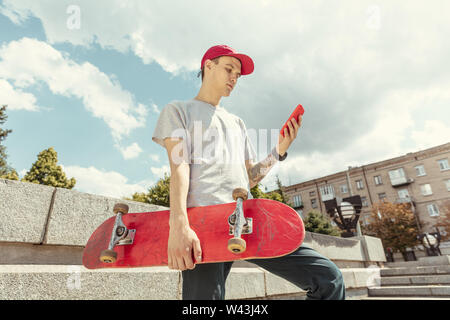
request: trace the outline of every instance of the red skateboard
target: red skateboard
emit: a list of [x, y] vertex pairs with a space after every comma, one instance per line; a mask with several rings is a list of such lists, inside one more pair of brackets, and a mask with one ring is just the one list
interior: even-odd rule
[[[278, 257], [286, 255], [294, 251], [302, 244], [305, 234], [304, 226], [302, 220], [296, 211], [281, 202], [265, 199], [247, 199], [247, 193], [245, 189], [238, 188], [233, 191], [233, 197], [236, 202], [225, 204], [188, 208], [187, 212], [190, 225], [199, 238], [202, 251], [202, 263], [224, 262], [228, 261]], [[108, 268], [121, 268], [159, 266], [168, 266], [167, 252], [169, 231], [169, 218], [170, 210], [141, 213], [128, 213], [128, 206], [123, 204], [116, 204], [114, 208], [116, 216], [107, 220], [97, 228], [91, 236], [83, 252], [83, 264], [87, 269]]]

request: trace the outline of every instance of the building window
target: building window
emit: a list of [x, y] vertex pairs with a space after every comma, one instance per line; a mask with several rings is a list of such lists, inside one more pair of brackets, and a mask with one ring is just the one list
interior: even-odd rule
[[315, 191], [310, 191], [309, 194], [310, 197], [315, 196]]
[[438, 160], [439, 166], [441, 171], [449, 170], [450, 168], [448, 161], [448, 159], [441, 159], [443, 160]]
[[428, 195], [432, 195], [432, 191], [431, 186], [430, 184], [423, 184], [425, 185], [421, 185], [420, 187], [422, 195], [426, 196]]
[[361, 197], [362, 205], [362, 206], [367, 207], [368, 207], [368, 204], [367, 197]]
[[380, 185], [382, 184], [382, 180], [381, 175], [377, 175], [379, 176], [374, 176], [375, 184], [376, 185]]
[[386, 193], [379, 193], [378, 196], [379, 200], [383, 202], [387, 201], [386, 200]]
[[407, 189], [400, 189], [402, 190], [398, 190], [398, 195], [400, 199], [410, 198], [409, 197], [409, 193]]
[[418, 176], [425, 176], [426, 174], [425, 170], [423, 165], [420, 165], [415, 167], [417, 177]]
[[300, 207], [302, 204], [302, 202], [301, 195], [295, 195], [294, 197], [293, 195], [294, 207], [296, 208]]
[[427, 205], [428, 212], [431, 217], [438, 216], [439, 216], [439, 211], [436, 205], [434, 204], [429, 204], [431, 205]]
[[343, 184], [345, 185], [340, 185], [340, 189], [341, 193], [348, 193], [348, 188], [347, 184]]
[[299, 209], [295, 211], [300, 215], [300, 216], [304, 221], [303, 210]]
[[317, 208], [317, 200], [315, 199], [311, 199], [311, 205], [313, 209]]
[[449, 179], [445, 181], [446, 187], [447, 187], [447, 191], [450, 191], [450, 179]]
[[391, 182], [394, 182], [398, 180], [402, 180], [406, 178], [405, 173], [403, 168], [399, 168], [399, 169], [389, 171], [389, 175]]
[[362, 190], [364, 188], [363, 181], [361, 180], [356, 180], [356, 185], [358, 190]]
[[335, 197], [334, 194], [334, 189], [332, 185], [327, 185], [325, 186], [321, 186], [320, 189], [321, 197], [323, 201], [325, 201], [333, 199]]

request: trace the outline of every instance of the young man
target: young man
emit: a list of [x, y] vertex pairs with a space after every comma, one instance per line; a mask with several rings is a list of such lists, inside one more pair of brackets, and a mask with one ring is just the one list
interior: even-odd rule
[[[234, 49], [224, 45], [210, 47], [204, 55], [201, 63], [202, 85], [197, 96], [189, 101], [174, 101], [165, 106], [161, 112], [152, 139], [159, 144], [166, 148], [171, 170], [170, 193], [170, 231], [168, 243], [168, 268], [182, 270], [183, 284], [183, 299], [225, 299], [225, 282], [233, 263], [195, 264], [201, 261], [201, 244], [196, 234], [189, 226], [186, 208], [233, 202], [232, 192], [235, 187], [244, 187], [249, 190], [262, 180], [276, 163], [286, 158], [288, 149], [296, 137], [301, 123], [301, 117], [298, 124], [294, 118], [284, 132], [284, 136], [280, 134], [277, 145], [263, 161], [255, 164], [256, 154], [248, 137], [245, 125], [240, 118], [226, 111], [220, 104], [221, 98], [229, 96], [236, 85], [240, 76], [251, 74], [254, 68], [253, 60], [246, 55], [237, 53]], [[255, 264], [289, 281], [307, 291], [307, 299], [345, 299], [345, 289], [341, 273], [334, 263], [303, 244], [294, 252], [281, 258], [249, 260]]]

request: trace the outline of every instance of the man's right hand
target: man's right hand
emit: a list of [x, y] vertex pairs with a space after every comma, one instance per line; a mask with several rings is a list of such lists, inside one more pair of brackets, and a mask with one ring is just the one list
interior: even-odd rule
[[193, 256], [196, 262], [201, 262], [202, 256], [200, 242], [195, 232], [190, 227], [187, 220], [179, 217], [173, 219], [171, 216], [170, 223], [170, 227], [168, 245], [168, 267], [171, 269], [181, 270], [182, 271], [188, 269], [194, 269], [195, 265], [193, 258]]
[[199, 240], [194, 231], [190, 228], [187, 213], [187, 198], [190, 180], [190, 171], [189, 158], [186, 154], [187, 147], [184, 143], [184, 140], [179, 138], [165, 138], [164, 142], [168, 155], [171, 170], [170, 183], [170, 209], [168, 249], [168, 267], [171, 269], [181, 270], [192, 269], [196, 266], [194, 262], [201, 262], [202, 253]]

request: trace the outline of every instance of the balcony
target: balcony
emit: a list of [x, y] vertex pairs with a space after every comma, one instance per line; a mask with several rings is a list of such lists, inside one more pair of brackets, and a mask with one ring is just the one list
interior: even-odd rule
[[403, 203], [409, 204], [409, 208], [414, 212], [415, 212], [416, 205], [415, 200], [413, 197], [405, 197], [403, 198], [397, 198], [394, 203], [396, 204], [400, 204]]
[[395, 203], [414, 203], [414, 198], [412, 197], [404, 197], [402, 198], [397, 198], [395, 201]]
[[390, 178], [392, 187], [398, 187], [402, 186], [407, 185], [414, 182], [414, 179], [403, 176], [403, 177]]
[[298, 202], [300, 203], [294, 203], [292, 207], [296, 210], [301, 209], [305, 208], [304, 207], [304, 206], [303, 202]]

